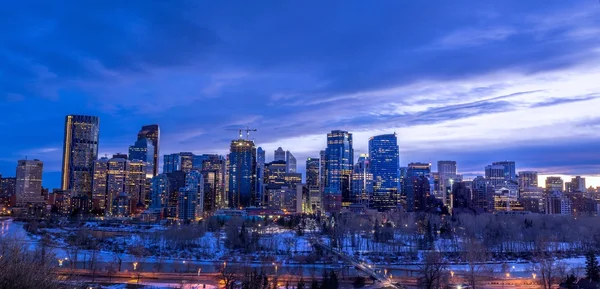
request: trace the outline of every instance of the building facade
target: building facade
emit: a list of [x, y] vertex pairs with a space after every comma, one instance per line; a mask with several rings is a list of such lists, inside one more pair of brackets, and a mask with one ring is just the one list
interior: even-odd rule
[[84, 196], [91, 200], [94, 162], [98, 157], [99, 125], [99, 118], [94, 116], [72, 115], [67, 115], [65, 121], [65, 130], [63, 152], [63, 157], [61, 187], [63, 191], [70, 191], [71, 196]]
[[374, 207], [380, 210], [384, 210], [397, 207], [399, 200], [399, 194], [398, 190], [399, 184], [399, 147], [397, 143], [397, 138], [396, 134], [386, 134], [369, 138], [369, 148], [370, 170], [372, 174], [373, 184], [373, 203]]
[[159, 154], [160, 134], [160, 130], [158, 124], [148, 125], [142, 126], [141, 130], [138, 133], [138, 140], [143, 139], [147, 139], [151, 141], [152, 145], [153, 152], [152, 153], [153, 161], [151, 162], [152, 166], [152, 172], [153, 176], [158, 175], [159, 161]]
[[323, 199], [323, 204], [325, 212], [340, 212], [343, 203], [349, 203], [351, 194], [350, 189], [351, 175], [354, 164], [354, 155], [352, 134], [346, 131], [334, 130], [327, 135], [327, 147], [325, 151], [325, 164], [326, 178], [325, 189]]
[[16, 169], [16, 202], [17, 206], [22, 206], [28, 204], [38, 204], [36, 205], [44, 204], [44, 198], [42, 194], [42, 181], [43, 163], [39, 160], [35, 159], [33, 160], [19, 160]]
[[253, 141], [241, 139], [231, 141], [230, 149], [228, 174], [229, 176], [229, 182], [228, 203], [230, 208], [241, 208], [255, 206], [257, 202], [256, 189], [256, 147]]

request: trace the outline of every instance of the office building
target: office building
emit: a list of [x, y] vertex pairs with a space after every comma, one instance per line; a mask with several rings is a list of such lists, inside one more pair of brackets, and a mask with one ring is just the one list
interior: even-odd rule
[[167, 175], [163, 173], [156, 176], [152, 178], [151, 183], [151, 187], [150, 191], [151, 197], [150, 208], [158, 213], [158, 217], [161, 219], [166, 217], [167, 211], [170, 188], [169, 179]]
[[546, 178], [545, 185], [546, 192], [551, 193], [562, 193], [564, 190], [564, 182], [561, 177], [552, 177], [552, 176]]
[[14, 177], [4, 177], [0, 179], [0, 191], [2, 196], [9, 197], [14, 196], [16, 193], [16, 178]]
[[308, 206], [307, 210], [311, 213], [316, 213], [321, 211], [321, 189], [320, 180], [321, 182], [320, 173], [320, 158], [312, 158], [308, 157], [306, 161], [306, 185], [308, 192]]
[[535, 171], [522, 171], [518, 173], [518, 178], [519, 188], [522, 192], [528, 188], [538, 187], [538, 173]]
[[290, 151], [286, 151], [286, 160], [285, 158], [286, 166], [286, 172], [289, 173], [296, 173], [297, 171], [297, 161], [296, 159]]
[[373, 203], [374, 207], [380, 210], [384, 210], [397, 207], [399, 200], [399, 194], [398, 190], [399, 184], [399, 147], [397, 143], [397, 139], [396, 134], [387, 134], [371, 137], [369, 140], [369, 147], [370, 169], [373, 181]]
[[456, 161], [438, 161], [437, 165], [438, 167], [438, 186], [439, 196], [442, 200], [445, 205], [449, 205], [450, 193], [453, 189], [453, 183], [460, 183], [459, 177], [457, 173], [457, 165]]
[[63, 152], [62, 174], [61, 187], [63, 191], [70, 191], [71, 196], [84, 196], [91, 201], [93, 172], [93, 163], [98, 157], [99, 125], [99, 118], [94, 116], [72, 115], [67, 115], [65, 121], [65, 130]]
[[325, 184], [325, 189], [323, 197], [323, 207], [326, 212], [340, 212], [343, 203], [350, 204], [350, 190], [351, 174], [354, 164], [354, 155], [352, 134], [346, 131], [334, 130], [327, 135], [327, 147], [325, 151], [325, 169], [326, 173]]
[[320, 181], [319, 183], [321, 195], [323, 195], [325, 191], [325, 186], [327, 182], [326, 157], [326, 151], [321, 149], [320, 154], [320, 175], [319, 177]]
[[99, 215], [104, 215], [107, 205], [110, 205], [110, 200], [106, 199], [108, 198], [107, 184], [109, 167], [109, 158], [103, 157], [94, 162], [93, 179], [92, 184], [92, 213]]
[[170, 173], [183, 170], [182, 169], [182, 164], [181, 155], [177, 153], [173, 154], [163, 156], [164, 159], [163, 164], [163, 173]]
[[[185, 172], [189, 172], [193, 169], [194, 165], [194, 161], [196, 157], [193, 153], [189, 152], [181, 152], [179, 153], [180, 159], [180, 165], [181, 163], [180, 169]], [[202, 168], [200, 167], [202, 166], [198, 167], [196, 168]]]
[[225, 186], [224, 185], [225, 181], [226, 161], [222, 156], [216, 155], [203, 155], [207, 157], [203, 162], [201, 171], [204, 182], [204, 212], [210, 213], [216, 211], [216, 210], [226, 206]]
[[259, 202], [257, 205], [259, 206], [263, 206], [264, 205], [260, 202], [266, 198], [264, 192], [264, 174], [266, 159], [266, 152], [261, 147], [257, 147], [257, 157], [256, 186], [256, 190], [257, 198]]
[[[368, 207], [371, 203], [373, 196], [373, 188], [374, 184], [373, 179], [372, 168], [370, 163], [369, 156], [365, 154], [361, 154], [359, 157], [357, 162], [355, 163], [352, 175], [352, 183], [351, 190], [352, 188], [351, 202], [354, 204], [363, 204]], [[386, 201], [391, 199], [386, 197]]]
[[505, 172], [505, 166], [501, 165], [489, 165], [485, 167], [485, 177], [489, 184], [493, 186], [500, 186], [505, 184], [506, 183]]
[[481, 176], [477, 176], [472, 182], [472, 190], [473, 206], [483, 211], [488, 212], [493, 212], [495, 207], [494, 199], [495, 189], [489, 182], [488, 179]]
[[133, 160], [142, 161], [151, 164], [154, 169], [154, 158], [153, 154], [154, 152], [154, 148], [151, 140], [144, 138], [136, 140], [135, 144], [129, 147], [129, 154], [128, 159]]
[[158, 124], [154, 124], [150, 125], [144, 125], [138, 133], [138, 140], [143, 139], [147, 139], [152, 142], [153, 156], [153, 161], [147, 163], [151, 163], [153, 167], [152, 172], [154, 176], [158, 175], [159, 157], [160, 130]]
[[228, 175], [229, 173], [229, 182], [228, 203], [231, 208], [242, 208], [256, 205], [257, 201], [256, 190], [256, 147], [253, 141], [241, 139], [232, 140], [230, 147]]
[[492, 165], [495, 166], [500, 166], [504, 167], [504, 177], [506, 181], [515, 182], [517, 181], [516, 168], [515, 162], [513, 161], [501, 161], [499, 162], [493, 162]]
[[199, 172], [194, 170], [186, 173], [185, 180], [185, 186], [179, 189], [177, 208], [177, 220], [186, 222], [195, 221], [202, 217], [203, 213], [204, 186], [202, 174]]
[[42, 195], [42, 179], [43, 163], [39, 160], [36, 159], [32, 160], [19, 160], [16, 169], [16, 205], [36, 204], [39, 205], [44, 204], [44, 199]]
[[431, 173], [431, 165], [428, 163], [409, 163], [407, 170], [405, 183], [406, 201], [407, 211], [424, 211], [430, 206], [432, 196], [431, 191], [430, 177]]
[[586, 192], [587, 188], [586, 187], [586, 179], [579, 176], [575, 176], [577, 177], [572, 178], [570, 183], [570, 187], [569, 191], [572, 192], [576, 192], [581, 193]]
[[286, 154], [284, 150], [280, 147], [278, 147], [278, 149], [274, 151], [274, 161], [286, 161]]

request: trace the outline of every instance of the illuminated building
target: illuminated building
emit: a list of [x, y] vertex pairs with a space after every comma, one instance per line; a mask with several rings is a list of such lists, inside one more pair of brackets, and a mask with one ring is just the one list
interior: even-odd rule
[[518, 173], [518, 179], [519, 187], [520, 191], [524, 191], [528, 188], [534, 187], [538, 187], [538, 173], [535, 171], [522, 171]]
[[286, 165], [286, 172], [289, 173], [296, 173], [297, 171], [297, 161], [296, 159], [290, 151], [286, 151], [286, 155], [285, 159]]
[[506, 184], [505, 171], [505, 167], [502, 165], [489, 165], [485, 167], [485, 177], [489, 184], [493, 186], [497, 186]]
[[225, 206], [225, 198], [226, 200], [224, 183], [225, 179], [226, 161], [222, 156], [216, 155], [203, 155], [207, 158], [203, 162], [201, 171], [204, 182], [204, 212], [213, 212], [217, 209], [221, 208]]
[[327, 147], [325, 151], [325, 165], [326, 177], [325, 190], [323, 196], [323, 207], [326, 212], [340, 212], [343, 202], [349, 204], [350, 202], [350, 190], [351, 174], [354, 163], [354, 155], [352, 134], [346, 131], [334, 130], [327, 135]]
[[185, 186], [179, 189], [177, 208], [177, 219], [180, 221], [187, 221], [187, 222], [196, 220], [202, 217], [203, 212], [204, 186], [202, 174], [197, 171], [189, 171], [185, 177]]
[[274, 161], [286, 161], [286, 154], [284, 150], [280, 147], [278, 147], [278, 149], [274, 151]]
[[561, 177], [547, 177], [545, 183], [545, 188], [548, 193], [562, 193], [564, 189], [564, 182]]
[[386, 134], [369, 138], [369, 148], [370, 170], [372, 174], [373, 184], [373, 206], [380, 210], [390, 209], [396, 207], [399, 202], [399, 195], [398, 191], [399, 181], [399, 148], [397, 142], [397, 138], [395, 134]]
[[259, 201], [258, 205], [262, 207], [262, 200], [266, 199], [266, 196], [264, 194], [264, 174], [266, 159], [266, 152], [260, 147], [258, 147], [257, 152], [257, 157], [256, 186], [257, 198]]
[[94, 161], [93, 181], [92, 196], [92, 209], [94, 213], [99, 214], [104, 214], [107, 204], [107, 195], [107, 183], [109, 166], [108, 164], [109, 158], [103, 157], [98, 160]]
[[310, 212], [315, 213], [321, 210], [321, 205], [320, 166], [320, 158], [307, 158], [306, 163], [306, 184], [308, 191], [308, 205]]
[[[368, 155], [362, 153], [354, 166], [352, 177], [352, 195], [351, 199], [352, 203], [357, 204], [364, 204], [368, 206], [372, 198], [373, 192], [373, 176]], [[390, 200], [392, 199], [385, 198], [385, 200]], [[397, 185], [396, 188], [397, 191]]]
[[427, 163], [409, 163], [407, 170], [407, 177], [405, 181], [405, 189], [406, 195], [407, 211], [422, 211], [427, 209], [429, 205], [431, 196], [431, 186], [429, 180], [431, 172], [431, 165]]
[[154, 148], [150, 139], [143, 138], [136, 141], [134, 145], [129, 147], [129, 153], [128, 160], [136, 160], [145, 162], [151, 164], [154, 170], [154, 155], [153, 157]]
[[72, 196], [86, 196], [88, 201], [91, 200], [93, 172], [93, 162], [98, 158], [99, 122], [98, 117], [93, 116], [71, 115], [67, 115], [65, 121], [65, 131], [63, 153], [62, 174], [61, 187], [63, 191], [70, 191]]
[[42, 195], [42, 179], [43, 163], [39, 160], [36, 159], [32, 160], [19, 160], [16, 169], [16, 205], [37, 204], [44, 204], [44, 199]]
[[503, 174], [504, 178], [508, 183], [508, 181], [512, 182], [516, 182], [517, 180], [516, 170], [516, 166], [514, 161], [501, 161], [499, 162], [494, 162], [493, 161], [492, 166], [502, 166], [504, 169]]
[[253, 206], [257, 204], [256, 187], [256, 147], [253, 141], [241, 139], [232, 140], [230, 147], [229, 162], [229, 166], [228, 170], [229, 174], [229, 193], [228, 191], [229, 205], [232, 208], [241, 208]]
[[153, 167], [152, 171], [154, 176], [158, 175], [159, 157], [160, 130], [158, 124], [154, 124], [150, 125], [144, 125], [138, 133], [138, 140], [143, 139], [147, 139], [152, 142], [153, 156], [153, 161], [148, 163], [151, 163]]
[[451, 190], [452, 192], [453, 183], [458, 183], [461, 181], [457, 173], [457, 165], [456, 161], [438, 161], [437, 166], [438, 167], [439, 189], [440, 194], [439, 195], [445, 205], [449, 205], [450, 195]]
[[182, 169], [182, 167], [181, 163], [182, 163], [180, 154], [172, 154], [168, 155], [164, 155], [163, 168], [163, 173], [170, 173], [183, 170]]

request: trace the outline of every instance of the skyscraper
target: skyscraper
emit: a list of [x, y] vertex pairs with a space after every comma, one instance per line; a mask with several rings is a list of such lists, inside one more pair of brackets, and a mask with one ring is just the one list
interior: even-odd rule
[[350, 190], [351, 174], [354, 163], [354, 155], [352, 135], [346, 131], [334, 130], [327, 135], [327, 147], [325, 151], [326, 159], [326, 179], [325, 190], [323, 199], [325, 212], [339, 212], [342, 206], [342, 202], [350, 202]]
[[257, 198], [259, 201], [259, 206], [262, 206], [261, 201], [264, 200], [264, 174], [266, 158], [266, 154], [264, 150], [260, 147], [258, 147], [257, 150], [257, 157], [256, 186]]
[[83, 196], [91, 200], [93, 172], [93, 162], [98, 158], [99, 122], [99, 118], [94, 116], [72, 115], [67, 115], [65, 121], [65, 131], [63, 153], [62, 178], [62, 191], [70, 191], [71, 196]]
[[374, 182], [370, 160], [368, 155], [362, 153], [354, 165], [352, 176], [352, 183], [351, 190], [352, 188], [351, 202], [357, 204], [362, 204], [369, 205], [373, 197], [373, 190]]
[[179, 189], [177, 208], [177, 216], [178, 220], [187, 222], [196, 220], [202, 216], [203, 212], [204, 187], [202, 174], [197, 171], [191, 171], [186, 174], [185, 181], [185, 187]]
[[32, 160], [19, 160], [16, 169], [16, 201], [17, 205], [34, 204], [44, 204], [44, 199], [42, 195], [42, 177], [43, 163], [36, 159]]
[[395, 134], [386, 134], [369, 138], [369, 149], [370, 167], [373, 179], [373, 191], [374, 207], [381, 210], [396, 207], [399, 200], [398, 188], [399, 178], [399, 148], [397, 142], [397, 138]]
[[505, 166], [501, 165], [489, 165], [485, 167], [485, 178], [487, 179], [488, 183], [492, 185], [493, 186], [504, 185], [507, 180], [505, 177]]
[[296, 173], [297, 169], [297, 161], [296, 159], [290, 151], [286, 151], [286, 160], [285, 158], [286, 166], [286, 172], [289, 173]]
[[493, 162], [492, 165], [495, 166], [503, 166], [504, 168], [504, 177], [506, 181], [510, 181], [515, 182], [517, 181], [516, 170], [515, 162], [513, 161], [502, 161], [498, 162]]
[[280, 147], [278, 149], [274, 151], [274, 161], [285, 161], [286, 159], [286, 154], [284, 150]]
[[256, 190], [256, 147], [253, 141], [241, 139], [232, 140], [230, 147], [229, 162], [229, 190], [228, 194], [229, 202], [229, 206], [233, 208], [255, 206], [257, 201]]
[[136, 140], [135, 144], [129, 147], [129, 157], [128, 155], [129, 160], [137, 160], [145, 162], [150, 164], [154, 167], [154, 158], [153, 154], [154, 152], [154, 148], [151, 140], [144, 138]]
[[427, 163], [409, 163], [407, 171], [407, 177], [405, 181], [405, 189], [406, 195], [407, 211], [420, 210], [424, 210], [428, 205], [428, 200], [430, 197], [430, 190], [429, 179], [431, 172], [431, 165]]
[[581, 176], [577, 176], [571, 179], [571, 186], [570, 191], [573, 192], [580, 192], [578, 193], [586, 192], [587, 188], [586, 187], [586, 182], [585, 178], [579, 177]]
[[212, 212], [217, 209], [223, 207], [225, 204], [226, 196], [224, 195], [225, 189], [224, 183], [225, 179], [226, 161], [221, 155], [203, 155], [207, 157], [203, 162], [201, 173], [204, 181], [204, 212]]
[[108, 168], [106, 184], [106, 212], [109, 216], [114, 214], [113, 210], [114, 208], [113, 204], [116, 197], [126, 192], [126, 186], [128, 181], [129, 161], [124, 158], [113, 158], [108, 161]]
[[320, 165], [320, 158], [312, 158], [308, 157], [306, 161], [306, 185], [309, 193], [308, 198], [308, 204], [310, 212], [315, 213], [321, 210], [321, 204]]
[[164, 155], [163, 168], [163, 173], [170, 173], [183, 170], [182, 169], [182, 162], [180, 154], [172, 154], [168, 155]]
[[457, 172], [457, 166], [456, 161], [438, 161], [438, 169], [439, 185], [441, 194], [440, 196], [444, 204], [448, 204], [450, 199], [449, 196], [452, 189], [453, 183], [459, 183]]
[[564, 188], [564, 182], [561, 177], [554, 177], [550, 176], [552, 177], [547, 177], [545, 183], [545, 188], [548, 193], [559, 193], [563, 192]]
[[185, 172], [190, 172], [192, 169], [194, 165], [194, 160], [196, 156], [193, 153], [189, 152], [181, 152], [180, 154], [179, 152], [181, 164], [181, 170]]
[[520, 191], [522, 191], [526, 189], [527, 188], [538, 187], [538, 173], [534, 171], [522, 171], [518, 173], [518, 179]]
[[103, 157], [98, 160], [94, 161], [93, 183], [92, 196], [92, 207], [93, 213], [100, 215], [104, 215], [107, 205], [109, 205], [110, 200], [107, 200], [108, 195], [107, 192], [107, 183], [109, 166], [108, 164], [109, 158]]
[[156, 123], [151, 125], [144, 125], [138, 133], [138, 140], [143, 139], [143, 138], [148, 139], [152, 142], [153, 150], [153, 161], [148, 163], [150, 163], [153, 165], [153, 176], [156, 176], [158, 174], [159, 158], [160, 129]]

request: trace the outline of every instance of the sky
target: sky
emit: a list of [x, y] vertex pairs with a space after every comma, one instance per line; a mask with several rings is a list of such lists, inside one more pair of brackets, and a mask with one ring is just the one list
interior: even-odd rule
[[27, 157], [44, 161], [44, 187], [59, 187], [65, 114], [95, 115], [100, 117], [100, 155], [126, 152], [142, 125], [156, 123], [161, 126], [161, 152], [227, 153], [229, 143], [238, 133], [228, 129], [248, 126], [259, 130], [250, 136], [270, 154], [279, 146], [294, 153], [303, 172], [305, 157], [318, 157], [318, 151], [326, 147], [326, 133], [336, 128], [353, 132], [356, 157], [366, 151], [369, 136], [397, 132], [402, 166], [415, 161], [457, 160], [460, 172], [469, 175], [481, 174], [485, 165], [502, 160], [516, 160], [518, 170], [537, 170], [544, 174], [587, 175], [589, 185], [600, 185], [592, 176], [600, 175], [600, 4], [597, 0], [383, 1], [76, 1], [8, 1], [0, 13], [0, 174], [14, 177], [17, 160]]

